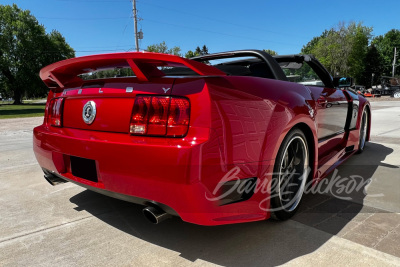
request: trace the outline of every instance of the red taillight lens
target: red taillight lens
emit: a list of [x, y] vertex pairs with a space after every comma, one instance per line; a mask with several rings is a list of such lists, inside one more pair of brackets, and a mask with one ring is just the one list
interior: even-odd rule
[[60, 127], [62, 126], [62, 114], [63, 98], [56, 98], [51, 100], [48, 108], [48, 112], [47, 114], [48, 118], [48, 122], [51, 126]]
[[136, 135], [168, 136], [179, 137], [185, 136], [189, 128], [190, 106], [189, 100], [185, 98], [172, 96], [173, 97], [165, 96], [137, 96], [134, 104], [130, 126], [130, 133]]
[[143, 135], [147, 133], [147, 125], [149, 109], [150, 105], [151, 97], [145, 96], [137, 96], [135, 100], [134, 106], [133, 108], [130, 126], [130, 133], [135, 134], [139, 134]]
[[169, 97], [152, 97], [150, 110], [149, 111], [148, 130], [147, 134], [150, 135], [165, 135], [167, 131], [167, 122], [170, 99]]
[[188, 129], [189, 123], [189, 118], [190, 114], [189, 113], [190, 109], [189, 100], [182, 98], [172, 98], [171, 101], [168, 119], [168, 125], [167, 136], [182, 136], [186, 135]]

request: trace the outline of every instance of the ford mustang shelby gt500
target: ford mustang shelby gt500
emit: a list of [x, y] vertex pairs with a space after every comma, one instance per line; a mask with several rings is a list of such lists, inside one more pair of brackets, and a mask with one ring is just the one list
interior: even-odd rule
[[351, 78], [333, 78], [321, 64], [311, 55], [272, 56], [262, 51], [254, 50], [243, 50], [206, 55], [189, 59], [171, 55], [141, 52], [121, 53], [87, 56], [57, 62], [42, 69], [39, 76], [50, 89], [43, 124], [34, 129], [34, 152], [47, 180], [53, 185], [69, 181], [106, 195], [146, 206], [143, 211], [146, 217], [156, 224], [170, 215], [180, 216], [184, 221], [202, 225], [216, 225], [263, 220], [271, 217], [282, 220], [290, 218], [299, 207], [305, 188], [314, 185], [355, 152], [362, 152], [369, 138], [371, 119], [371, 109], [367, 100], [349, 89]]

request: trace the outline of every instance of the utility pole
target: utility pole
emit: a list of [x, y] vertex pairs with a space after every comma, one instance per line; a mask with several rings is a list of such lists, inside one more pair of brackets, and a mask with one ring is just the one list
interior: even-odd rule
[[137, 13], [136, 4], [136, 0], [132, 0], [133, 8], [134, 25], [135, 35], [135, 39], [136, 51], [139, 52], [139, 43], [138, 39], [139, 39], [137, 27]]
[[394, 57], [392, 69], [392, 77], [396, 76], [395, 75], [396, 65], [397, 49], [396, 46], [394, 52]]

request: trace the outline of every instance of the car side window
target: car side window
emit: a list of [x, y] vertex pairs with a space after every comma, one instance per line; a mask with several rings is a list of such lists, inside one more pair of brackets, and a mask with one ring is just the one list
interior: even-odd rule
[[282, 69], [287, 77], [289, 81], [298, 83], [300, 84], [313, 86], [324, 87], [326, 86], [319, 76], [317, 74], [310, 66], [307, 62], [297, 63], [299, 62], [279, 62], [280, 65]]

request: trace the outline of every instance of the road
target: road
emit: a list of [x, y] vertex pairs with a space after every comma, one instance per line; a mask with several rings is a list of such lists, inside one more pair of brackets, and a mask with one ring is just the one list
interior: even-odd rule
[[[79, 265], [96, 266], [100, 265], [121, 266], [210, 266], [214, 265], [233, 266], [265, 266], [280, 265], [301, 266], [305, 265], [344, 266], [400, 266], [400, 174], [399, 170], [400, 154], [400, 102], [372, 102], [373, 112], [372, 142], [368, 143], [363, 154], [354, 156], [339, 168], [335, 176], [331, 175], [326, 181], [331, 181], [339, 177], [356, 177], [363, 186], [351, 194], [343, 194], [338, 186], [329, 192], [309, 193], [305, 196], [300, 212], [290, 220], [283, 222], [268, 221], [215, 227], [204, 227], [186, 223], [175, 217], [158, 225], [149, 224], [141, 214], [142, 207], [96, 194], [70, 183], [52, 187], [45, 180], [32, 152], [32, 127], [41, 123], [42, 118], [0, 120], [0, 266], [70, 266]], [[352, 199], [341, 199], [348, 196]]]

